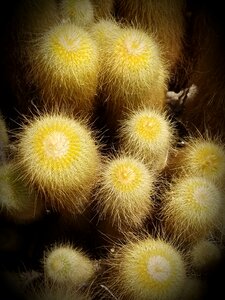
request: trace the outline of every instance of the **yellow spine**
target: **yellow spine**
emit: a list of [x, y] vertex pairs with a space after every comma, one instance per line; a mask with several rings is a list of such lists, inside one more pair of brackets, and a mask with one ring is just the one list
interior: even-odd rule
[[98, 189], [95, 196], [97, 209], [100, 219], [104, 218], [108, 222], [116, 226], [116, 228], [136, 228], [141, 226], [147, 217], [151, 215], [153, 210], [154, 204], [150, 197], [153, 193], [154, 187], [154, 176], [141, 161], [130, 156], [125, 155], [121, 155], [111, 159], [105, 163], [101, 176], [100, 176]]
[[191, 176], [177, 178], [171, 186], [171, 188], [165, 195], [164, 203], [162, 205], [162, 221], [165, 227], [166, 232], [167, 232], [175, 238], [185, 240], [192, 243], [208, 235], [211, 231], [215, 229], [218, 224], [218, 220], [220, 216], [220, 211], [222, 207], [222, 194], [220, 189], [211, 181], [202, 177]]
[[185, 279], [185, 272], [186, 272], [184, 260], [182, 254], [170, 244], [160, 239], [155, 240], [150, 238], [133, 243], [128, 243], [120, 249], [120, 251], [114, 254], [114, 258], [112, 258], [110, 263], [111, 267], [110, 273], [107, 285], [116, 297], [120, 299], [127, 299], [134, 300], [139, 299], [146, 300], [153, 299], [151, 300], [178, 299], [182, 295]]
[[69, 117], [61, 113], [59, 114], [47, 114], [41, 115], [32, 120], [26, 125], [18, 138], [17, 153], [17, 165], [26, 181], [32, 188], [35, 187], [40, 191], [46, 195], [46, 199], [52, 208], [58, 209], [63, 208], [69, 211], [74, 212], [83, 211], [89, 200], [90, 194], [97, 179], [100, 162], [100, 157], [97, 143], [90, 129], [82, 122]]
[[28, 58], [30, 67], [27, 71], [27, 79], [37, 86], [43, 102], [45, 106], [52, 107], [56, 104], [60, 107], [64, 105], [72, 111], [82, 113], [86, 116], [92, 112], [93, 108], [98, 80], [99, 64], [99, 52], [96, 43], [87, 31], [83, 28], [71, 23], [63, 23], [51, 27], [51, 29], [45, 32], [39, 40], [35, 42]]
[[126, 152], [132, 154], [132, 155], [142, 159], [148, 166], [151, 170], [160, 171], [166, 166], [168, 157], [175, 140], [175, 131], [172, 124], [164, 113], [157, 112], [156, 110], [148, 109], [142, 109], [131, 112], [127, 117], [127, 118], [121, 121], [121, 126], [118, 130], [118, 134], [120, 146], [121, 149], [126, 150]]
[[44, 262], [44, 274], [46, 279], [52, 282], [69, 286], [72, 285], [77, 288], [80, 288], [89, 282], [93, 277], [95, 273], [95, 264], [82, 250], [74, 249], [70, 246], [66, 245], [59, 245], [61, 246], [56, 246], [45, 253]]
[[115, 39], [112, 39], [110, 45], [104, 48], [103, 55], [105, 57], [104, 62], [104, 67], [100, 80], [100, 84], [103, 88], [104, 93], [107, 100], [106, 105], [109, 117], [117, 120], [123, 117], [123, 113], [131, 109], [136, 109], [142, 105], [144, 105], [150, 108], [154, 108], [160, 111], [165, 108], [165, 98], [167, 87], [168, 74], [159, 49], [158, 45], [153, 37], [138, 29], [129, 27], [121, 29]]

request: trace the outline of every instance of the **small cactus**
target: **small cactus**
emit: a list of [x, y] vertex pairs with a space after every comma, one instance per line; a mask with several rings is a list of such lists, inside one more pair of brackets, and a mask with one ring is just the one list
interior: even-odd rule
[[32, 51], [29, 52], [28, 58], [30, 66], [27, 72], [27, 79], [37, 86], [43, 101], [47, 107], [53, 107], [55, 102], [60, 107], [63, 105], [67, 106], [70, 105], [70, 109], [76, 113], [83, 111], [85, 116], [89, 116], [88, 112], [92, 113], [94, 97], [96, 93], [98, 79], [99, 65], [99, 53], [96, 43], [87, 31], [83, 28], [71, 23], [63, 23], [53, 26], [44, 33], [38, 42], [34, 43]]
[[142, 109], [131, 112], [126, 119], [121, 122], [121, 126], [118, 130], [119, 143], [121, 148], [126, 150], [126, 152], [138, 157], [142, 159], [148, 165], [151, 170], [162, 170], [167, 163], [167, 159], [172, 146], [175, 139], [175, 133], [172, 124], [168, 119], [165, 114], [156, 111], [151, 109]]
[[44, 264], [44, 274], [46, 279], [56, 283], [70, 286], [71, 284], [75, 287], [80, 288], [88, 283], [93, 277], [95, 273], [95, 266], [93, 261], [81, 250], [75, 249], [68, 245], [56, 245], [45, 253], [43, 264]]
[[121, 118], [121, 114], [128, 109], [136, 109], [142, 104], [148, 105], [148, 107], [160, 110], [164, 108], [164, 103], [166, 92], [168, 75], [157, 44], [152, 36], [150, 36], [143, 31], [131, 27], [124, 27], [120, 32], [105, 50], [104, 54], [106, 58], [103, 73], [100, 79], [100, 84], [102, 84], [105, 94], [108, 98], [106, 103], [107, 108], [114, 118]]
[[173, 235], [178, 238], [183, 238], [191, 242], [192, 242], [206, 236], [216, 227], [222, 205], [222, 194], [220, 189], [211, 181], [202, 177], [192, 176], [177, 178], [172, 185], [171, 188], [165, 195], [164, 203], [162, 205], [162, 219], [164, 223], [165, 229], [168, 232], [172, 232]]
[[181, 297], [185, 280], [185, 264], [182, 254], [171, 244], [159, 239], [149, 238], [132, 243], [128, 243], [120, 249], [110, 261], [111, 268], [109, 278], [107, 284], [111, 289], [112, 292], [120, 299], [130, 299], [134, 300], [138, 299], [147, 300], [179, 299]]
[[48, 195], [51, 207], [58, 209], [60, 207], [70, 211], [82, 211], [87, 204], [88, 198], [97, 178], [97, 174], [100, 162], [100, 158], [97, 144], [89, 128], [80, 121], [73, 119], [61, 113], [59, 114], [47, 114], [41, 115], [26, 125], [18, 138], [17, 153], [17, 167], [20, 168], [22, 175], [30, 186], [36, 186], [39, 190]]
[[121, 154], [121, 155], [110, 159], [106, 162], [99, 180], [99, 186], [95, 195], [97, 211], [100, 217], [106, 219], [110, 218], [110, 222], [117, 227], [132, 227], [130, 228], [140, 227], [145, 219], [152, 213], [154, 204], [150, 198], [153, 193], [154, 187], [154, 181], [155, 177], [141, 161], [125, 154]]

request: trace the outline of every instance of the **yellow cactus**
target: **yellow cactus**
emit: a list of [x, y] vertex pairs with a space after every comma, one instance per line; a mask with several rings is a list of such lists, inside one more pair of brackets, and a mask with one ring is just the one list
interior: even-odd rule
[[85, 124], [79, 121], [66, 116], [62, 114], [47, 114], [38, 117], [25, 126], [18, 141], [17, 164], [21, 171], [23, 176], [31, 186], [36, 186], [49, 196], [48, 200], [53, 208], [63, 207], [71, 211], [76, 211], [83, 210], [88, 201], [88, 198], [97, 178], [100, 160], [97, 144], [91, 132]]
[[208, 179], [213, 181], [221, 187], [225, 185], [225, 179], [224, 181], [225, 173], [225, 149], [223, 145], [217, 141], [212, 139], [200, 138], [190, 138], [186, 146], [180, 150], [175, 158], [175, 167], [179, 172], [183, 170], [193, 175], [202, 176]]
[[129, 299], [134, 300], [138, 299], [147, 300], [179, 299], [181, 297], [185, 280], [185, 262], [180, 252], [169, 243], [159, 239], [155, 240], [151, 238], [146, 238], [148, 239], [126, 244], [118, 253], [114, 254], [116, 258], [112, 258], [112, 269], [110, 272], [109, 281], [107, 286], [112, 287], [111, 290], [119, 299]]
[[131, 112], [126, 119], [121, 122], [121, 126], [118, 130], [118, 133], [120, 145], [121, 148], [126, 150], [126, 152], [131, 154], [140, 158], [149, 166], [151, 170], [162, 170], [165, 166], [167, 162], [167, 158], [172, 146], [174, 139], [174, 130], [172, 124], [168, 119], [166, 115], [151, 109], [143, 109]]
[[[106, 19], [101, 19], [93, 24], [90, 29], [91, 34], [98, 44], [100, 51], [102, 51], [102, 53], [104, 53], [104, 49], [107, 49], [112, 41], [119, 33], [121, 28], [119, 23], [115, 21], [116, 20], [112, 18], [108, 18]], [[104, 60], [105, 58], [103, 55], [102, 59]]]
[[130, 0], [128, 1], [120, 1], [118, 4], [118, 11], [119, 17], [133, 24], [133, 23], [140, 28], [145, 29], [148, 33], [153, 34], [160, 45], [164, 56], [168, 63], [169, 71], [173, 71], [176, 66], [181, 60], [183, 56], [183, 46], [185, 31], [185, 13], [186, 1], [182, 0], [181, 1], [173, 0], [162, 0], [158, 1], [152, 0]]
[[106, 58], [103, 73], [100, 79], [100, 84], [104, 84], [104, 91], [108, 98], [106, 104], [110, 115], [117, 119], [121, 117], [121, 113], [125, 110], [130, 109], [135, 109], [142, 104], [154, 109], [163, 110], [165, 103], [165, 95], [167, 87], [167, 83], [168, 75], [163, 60], [162, 60], [159, 48], [153, 37], [138, 29], [126, 27], [120, 30], [120, 32], [116, 38], [111, 41], [104, 54]]
[[189, 177], [188, 176], [183, 178], [177, 178], [172, 185], [170, 190], [165, 195], [165, 203], [163, 203], [162, 212], [162, 216], [165, 228], [166, 231], [178, 238], [184, 238], [189, 241], [193, 242], [209, 234], [211, 230], [214, 230], [217, 224], [222, 206], [222, 194], [220, 189], [211, 181], [202, 177], [195, 177], [197, 176]]
[[147, 216], [151, 215], [153, 208], [153, 202], [150, 198], [153, 192], [154, 176], [141, 161], [130, 156], [120, 155], [109, 160], [104, 167], [99, 182], [99, 187], [96, 193], [96, 200], [97, 210], [101, 218], [103, 217], [110, 220], [116, 227], [139, 227], [143, 222]]
[[52, 107], [56, 102], [59, 107], [62, 105], [70, 106], [70, 110], [81, 113], [82, 110], [86, 117], [93, 110], [93, 103], [96, 92], [98, 79], [99, 63], [99, 53], [96, 43], [86, 30], [71, 23], [65, 23], [50, 27], [52, 28], [48, 31], [46, 31], [38, 42], [34, 43], [32, 51], [29, 52], [30, 71], [28, 71], [28, 80], [36, 84], [40, 91], [45, 105]]
[[46, 279], [59, 284], [69, 285], [73, 284], [73, 286], [78, 288], [88, 283], [93, 277], [95, 273], [95, 265], [93, 261], [82, 251], [77, 249], [73, 249], [70, 245], [60, 245], [59, 246], [55, 246], [51, 249], [46, 252], [45, 255], [43, 265], [44, 263], [44, 274]]

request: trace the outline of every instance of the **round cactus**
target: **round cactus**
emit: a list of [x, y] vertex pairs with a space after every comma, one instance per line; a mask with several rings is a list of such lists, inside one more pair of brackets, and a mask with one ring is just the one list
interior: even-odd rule
[[70, 106], [70, 110], [75, 112], [84, 113], [86, 117], [93, 109], [93, 103], [96, 92], [99, 68], [99, 53], [96, 43], [91, 37], [89, 33], [84, 29], [72, 23], [63, 23], [51, 27], [48, 31], [45, 32], [38, 42], [34, 43], [32, 51], [30, 51], [28, 59], [30, 66], [27, 75], [27, 79], [35, 84], [39, 90], [45, 105], [52, 107], [56, 102], [59, 107], [62, 105]]
[[183, 0], [179, 1], [163, 0], [158, 1], [150, 0], [141, 0], [139, 1], [133, 0], [121, 1], [118, 4], [118, 12], [119, 18], [122, 18], [138, 27], [146, 30], [149, 34], [153, 34], [162, 49], [163, 55], [167, 61], [168, 66], [171, 72], [173, 72], [178, 63], [181, 62], [183, 55], [183, 44], [185, 32], [185, 12], [186, 2]]
[[164, 114], [150, 109], [142, 109], [140, 110], [134, 111], [127, 116], [129, 117], [121, 122], [121, 127], [118, 129], [118, 133], [120, 145], [121, 148], [126, 150], [126, 152], [131, 154], [140, 158], [149, 166], [151, 170], [160, 170], [164, 168], [167, 162], [167, 158], [174, 139], [174, 130], [172, 124]]
[[155, 108], [160, 110], [164, 108], [168, 74], [167, 73], [166, 68], [162, 60], [158, 46], [153, 37], [148, 35], [143, 31], [133, 28], [123, 28], [117, 36], [117, 37], [112, 40], [110, 44], [104, 52], [106, 58], [103, 73], [100, 79], [100, 84], [103, 84], [105, 94], [108, 96], [106, 104], [110, 114], [114, 111], [113, 117], [118, 119], [123, 111], [129, 109], [134, 109], [140, 106], [141, 103], [148, 105], [148, 107]]
[[69, 285], [73, 284], [74, 287], [81, 287], [89, 282], [93, 278], [95, 271], [95, 266], [93, 261], [82, 251], [77, 249], [73, 249], [70, 245], [60, 245], [59, 246], [55, 246], [51, 249], [46, 252], [44, 258], [44, 274], [46, 278], [55, 283]]
[[99, 216], [108, 219], [118, 227], [137, 227], [141, 225], [147, 216], [151, 215], [153, 208], [153, 202], [150, 198], [153, 191], [153, 187], [155, 176], [149, 172], [146, 166], [141, 161], [130, 156], [122, 155], [110, 159], [105, 163], [99, 182], [99, 186], [95, 196], [97, 208]]
[[76, 211], [83, 210], [85, 205], [87, 204], [88, 198], [97, 178], [97, 174], [100, 162], [100, 157], [97, 144], [88, 127], [80, 121], [71, 118], [61, 113], [62, 114], [45, 114], [38, 117], [25, 126], [18, 139], [17, 152], [17, 165], [26, 181], [32, 186], [36, 186], [40, 190], [48, 195], [48, 200], [53, 208], [61, 207], [71, 211]]
[[109, 276], [109, 281], [108, 286], [111, 287], [116, 296], [122, 299], [140, 299], [144, 300], [150, 299], [154, 300], [173, 299], [177, 299], [181, 296], [185, 280], [185, 265], [181, 253], [169, 243], [159, 239], [155, 240], [151, 238], [147, 238], [146, 240], [126, 244], [115, 256], [114, 261], [112, 258], [112, 270]]
[[175, 167], [175, 171], [181, 171], [183, 170], [187, 173], [198, 176], [202, 176], [209, 179], [213, 181], [221, 186], [225, 185], [224, 175], [225, 177], [225, 150], [223, 145], [217, 141], [212, 139], [200, 138], [190, 138], [185, 147], [180, 150], [176, 156], [174, 161]]
[[165, 201], [162, 206], [162, 218], [166, 231], [172, 233], [175, 237], [185, 238], [187, 240], [194, 242], [195, 240], [205, 236], [210, 233], [210, 231], [215, 229], [222, 206], [222, 193], [215, 184], [211, 181], [202, 177], [192, 176], [194, 177], [181, 177], [176, 180], [171, 187], [170, 191], [167, 192], [165, 196]]

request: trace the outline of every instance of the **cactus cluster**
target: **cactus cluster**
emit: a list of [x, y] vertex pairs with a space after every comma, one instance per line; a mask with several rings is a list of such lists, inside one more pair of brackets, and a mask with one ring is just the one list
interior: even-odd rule
[[[222, 32], [206, 23], [199, 27], [199, 21], [211, 20], [211, 16], [202, 4], [197, 7], [189, 0], [122, 0], [40, 0], [25, 0], [19, 3], [10, 19], [9, 33], [6, 42], [8, 48], [4, 57], [6, 64], [6, 80], [14, 103], [8, 108], [0, 107], [0, 225], [0, 263], [4, 268], [1, 273], [23, 299], [50, 300], [66, 299], [89, 300], [105, 299], [132, 300], [203, 300], [212, 292], [211, 277], [219, 274], [219, 266], [224, 262], [225, 236], [225, 133], [219, 127], [221, 112], [217, 102], [215, 111], [211, 111], [212, 103], [216, 101], [210, 88], [215, 88], [219, 104], [224, 107], [224, 84], [225, 72], [220, 69], [218, 82], [213, 76], [218, 58], [207, 60], [209, 54], [194, 48], [195, 44], [209, 46], [211, 41], [219, 56], [225, 50], [216, 38]], [[212, 82], [205, 88], [206, 68]], [[204, 32], [210, 32], [205, 39]]]

